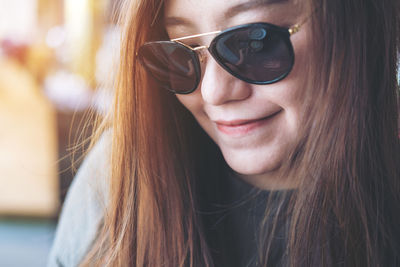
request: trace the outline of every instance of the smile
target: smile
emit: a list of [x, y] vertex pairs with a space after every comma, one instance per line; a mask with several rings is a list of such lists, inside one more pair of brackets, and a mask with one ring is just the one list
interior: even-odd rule
[[259, 119], [249, 120], [240, 120], [224, 121], [220, 120], [216, 121], [215, 122], [217, 126], [218, 130], [227, 135], [237, 137], [245, 135], [261, 127], [268, 125], [282, 110], [280, 110], [268, 116]]

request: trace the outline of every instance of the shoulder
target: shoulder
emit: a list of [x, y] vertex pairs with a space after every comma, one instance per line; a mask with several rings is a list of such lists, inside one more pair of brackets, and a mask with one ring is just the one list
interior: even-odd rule
[[48, 266], [77, 266], [83, 258], [96, 237], [98, 231], [102, 224], [104, 211], [106, 204], [108, 189], [108, 183], [111, 149], [111, 133], [106, 131], [89, 153], [79, 169], [69, 190], [62, 209], [53, 244], [49, 257]]

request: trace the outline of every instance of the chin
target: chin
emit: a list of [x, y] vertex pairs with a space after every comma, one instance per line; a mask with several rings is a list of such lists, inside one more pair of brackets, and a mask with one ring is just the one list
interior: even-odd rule
[[281, 162], [276, 158], [264, 157], [258, 156], [260, 157], [250, 157], [246, 158], [240, 157], [225, 157], [224, 155], [225, 160], [229, 167], [237, 173], [243, 175], [249, 176], [253, 176], [266, 175], [273, 173], [280, 168]]

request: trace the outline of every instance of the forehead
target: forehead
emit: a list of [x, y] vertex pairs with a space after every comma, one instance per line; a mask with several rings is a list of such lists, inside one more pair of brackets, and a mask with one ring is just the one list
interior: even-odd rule
[[290, 22], [286, 20], [294, 19], [302, 13], [303, 8], [299, 0], [166, 0], [164, 11], [165, 24], [167, 28], [176, 27], [182, 27], [205, 28], [209, 27], [214, 28], [220, 26], [231, 26], [237, 22], [251, 22], [248, 20], [263, 20], [267, 22], [275, 23], [283, 25]]

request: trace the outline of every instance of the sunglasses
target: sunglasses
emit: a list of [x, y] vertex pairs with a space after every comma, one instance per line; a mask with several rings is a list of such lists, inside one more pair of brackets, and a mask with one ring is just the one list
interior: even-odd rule
[[[225, 30], [200, 34], [164, 41], [147, 42], [140, 47], [137, 54], [141, 63], [154, 79], [164, 88], [176, 94], [189, 94], [197, 88], [201, 79], [201, 59], [198, 51], [206, 48], [220, 66], [233, 76], [248, 83], [262, 85], [275, 83], [285, 78], [290, 72], [294, 63], [294, 53], [292, 44], [289, 37], [298, 31], [301, 26], [297, 24], [289, 28], [280, 27], [269, 23], [252, 23], [236, 26]], [[199, 37], [216, 34], [209, 46], [190, 47], [181, 41]]]

